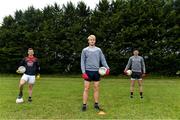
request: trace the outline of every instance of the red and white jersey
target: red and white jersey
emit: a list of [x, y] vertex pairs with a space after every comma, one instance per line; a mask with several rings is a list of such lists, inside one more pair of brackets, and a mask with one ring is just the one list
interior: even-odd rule
[[20, 64], [20, 66], [24, 66], [26, 69], [25, 74], [30, 75], [35, 75], [39, 73], [40, 71], [40, 67], [39, 62], [37, 58], [33, 56], [29, 56], [24, 58], [23, 59]]

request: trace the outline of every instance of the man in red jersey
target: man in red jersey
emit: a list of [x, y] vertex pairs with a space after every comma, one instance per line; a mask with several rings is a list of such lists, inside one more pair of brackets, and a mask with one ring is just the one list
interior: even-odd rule
[[[26, 82], [29, 84], [29, 96], [28, 101], [31, 102], [32, 102], [32, 92], [33, 86], [35, 82], [35, 78], [36, 74], [38, 79], [40, 76], [40, 67], [38, 59], [35, 57], [34, 56], [34, 50], [31, 48], [29, 48], [28, 51], [28, 56], [24, 58], [23, 59], [20, 63], [19, 67], [20, 66], [24, 66], [26, 69], [26, 70], [22, 76], [19, 83], [19, 92], [18, 99], [22, 98], [23, 96], [23, 87]], [[18, 69], [17, 72], [19, 72]]]

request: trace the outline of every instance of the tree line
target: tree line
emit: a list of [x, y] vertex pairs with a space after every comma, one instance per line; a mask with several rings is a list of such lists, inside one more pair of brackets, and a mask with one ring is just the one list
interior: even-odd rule
[[39, 58], [41, 65], [41, 72], [49, 74], [54, 73], [64, 73], [77, 74], [81, 73], [80, 66], [80, 57], [82, 49], [87, 46], [87, 38], [90, 34], [94, 34], [97, 38], [97, 46], [101, 48], [105, 55], [108, 63], [111, 69], [111, 74], [118, 75], [116, 74], [121, 74], [126, 64], [128, 59], [132, 54], [133, 49], [138, 49], [145, 60], [147, 69], [147, 72], [158, 73], [164, 75], [175, 75], [176, 71], [180, 70], [180, 23], [180, 1], [176, 0], [117, 0], [111, 1], [105, 0], [101, 0], [93, 10], [82, 1], [78, 2], [76, 6], [71, 2], [68, 2], [61, 7], [56, 2], [52, 5], [48, 5], [42, 9], [35, 9], [32, 5], [25, 10], [19, 10], [15, 11], [14, 15], [5, 16], [2, 24], [0, 27], [0, 73], [14, 73], [15, 69], [22, 58], [27, 55], [27, 49], [30, 47], [34, 48], [36, 56]]

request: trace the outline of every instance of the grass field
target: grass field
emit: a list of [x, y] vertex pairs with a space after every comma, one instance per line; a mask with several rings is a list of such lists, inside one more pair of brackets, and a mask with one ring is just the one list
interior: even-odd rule
[[132, 99], [129, 98], [129, 82], [128, 78], [123, 78], [119, 77], [109, 78], [104, 79], [101, 81], [100, 92], [100, 104], [105, 111], [107, 115], [98, 115], [97, 112], [93, 108], [93, 99], [92, 95], [93, 91], [91, 90], [89, 99], [87, 112], [81, 112], [82, 96], [83, 86], [83, 82], [81, 78], [75, 77], [60, 77], [42, 76], [41, 80], [37, 81], [33, 93], [33, 103], [27, 103], [28, 93], [26, 84], [24, 91], [24, 97], [25, 103], [21, 104], [14, 103], [18, 93], [18, 84], [20, 76], [14, 76], [0, 75], [0, 119], [140, 119], [180, 119], [180, 78], [147, 78], [144, 82], [144, 98], [140, 99], [138, 92], [138, 87], [136, 83], [136, 88], [135, 97]]

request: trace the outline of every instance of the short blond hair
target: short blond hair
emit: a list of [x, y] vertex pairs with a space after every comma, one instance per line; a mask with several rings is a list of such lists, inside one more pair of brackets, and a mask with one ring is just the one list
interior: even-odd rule
[[94, 35], [90, 35], [89, 37], [88, 35], [88, 40], [91, 39], [95, 39], [96, 41], [96, 36]]

